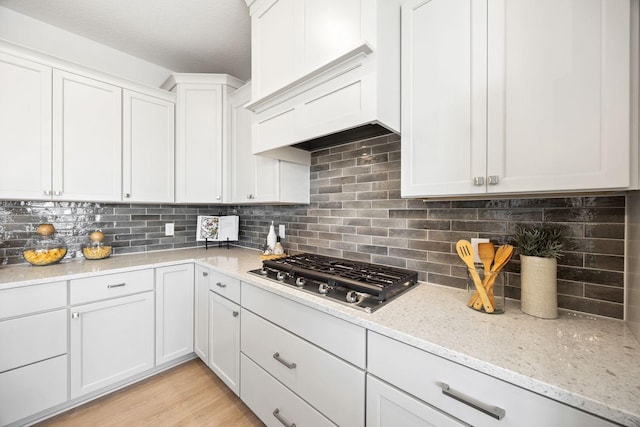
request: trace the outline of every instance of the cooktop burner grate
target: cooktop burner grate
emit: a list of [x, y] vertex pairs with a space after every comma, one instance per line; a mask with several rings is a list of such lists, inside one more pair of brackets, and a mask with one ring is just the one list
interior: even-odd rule
[[417, 283], [417, 272], [399, 268], [329, 257], [315, 254], [304, 253], [297, 255], [293, 255], [280, 259], [263, 261], [263, 268], [251, 272], [276, 281], [296, 287], [309, 292], [322, 295], [343, 302], [360, 307], [370, 312], [379, 307], [384, 303], [410, 288]]

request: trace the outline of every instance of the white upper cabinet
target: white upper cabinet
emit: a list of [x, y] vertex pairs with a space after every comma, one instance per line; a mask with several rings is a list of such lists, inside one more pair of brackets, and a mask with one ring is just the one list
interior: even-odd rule
[[400, 124], [400, 41], [400, 8], [398, 0], [246, 0], [250, 7], [252, 30], [252, 101], [247, 107], [256, 113], [252, 133], [254, 153], [267, 152], [278, 158], [302, 163], [309, 160], [302, 153], [292, 154], [296, 149], [281, 150], [287, 146], [363, 125], [378, 124], [397, 132]]
[[51, 189], [51, 163], [52, 153], [51, 130], [51, 79], [52, 71], [50, 67], [9, 55], [0, 52], [0, 127], [2, 134], [0, 141], [0, 150], [5, 161], [0, 169], [0, 199], [27, 199], [31, 200], [50, 199]]
[[177, 95], [176, 108], [175, 201], [181, 203], [222, 203], [224, 199], [223, 184], [227, 165], [223, 165], [223, 144], [226, 138], [227, 106], [229, 92], [241, 86], [242, 82], [230, 76], [221, 74], [174, 74], [162, 87], [174, 91]]
[[230, 165], [229, 182], [230, 203], [264, 203], [268, 202], [309, 203], [309, 197], [310, 168], [306, 165], [282, 161], [268, 157], [252, 154], [251, 143], [251, 126], [253, 113], [245, 107], [251, 97], [251, 84], [249, 83], [234, 92], [229, 96], [229, 136], [226, 146], [226, 151], [230, 157], [225, 163]]
[[626, 0], [541, 0], [431, 0], [410, 0], [402, 4], [403, 117], [402, 122], [402, 195], [409, 197], [495, 193], [526, 193], [625, 188], [630, 186], [630, 2]]
[[92, 79], [54, 69], [53, 79], [53, 197], [67, 200], [119, 201], [121, 197], [122, 181], [122, 135], [122, 92], [121, 88]]
[[124, 89], [123, 96], [123, 200], [134, 202], [174, 202], [174, 108], [175, 104], [170, 97], [163, 99]]

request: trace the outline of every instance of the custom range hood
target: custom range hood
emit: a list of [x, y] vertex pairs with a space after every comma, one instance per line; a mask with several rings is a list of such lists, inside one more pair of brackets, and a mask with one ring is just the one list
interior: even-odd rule
[[254, 112], [252, 131], [252, 153], [305, 164], [310, 163], [310, 151], [393, 132], [399, 133], [400, 125], [400, 2], [396, 0], [344, 0], [340, 2], [304, 2], [280, 0], [246, 0], [250, 8], [252, 24], [252, 99], [245, 107]]

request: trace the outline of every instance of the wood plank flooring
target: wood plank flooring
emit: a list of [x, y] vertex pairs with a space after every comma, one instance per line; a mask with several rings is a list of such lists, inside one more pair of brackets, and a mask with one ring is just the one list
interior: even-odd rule
[[198, 359], [195, 359], [158, 375], [66, 412], [36, 425], [41, 427], [80, 426], [84, 427], [135, 426], [217, 426], [251, 427], [264, 425], [233, 392], [228, 389], [207, 366]]

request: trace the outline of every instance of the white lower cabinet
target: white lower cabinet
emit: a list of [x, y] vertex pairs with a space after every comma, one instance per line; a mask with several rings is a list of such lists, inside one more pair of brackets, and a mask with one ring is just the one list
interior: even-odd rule
[[[272, 377], [280, 387], [284, 387], [332, 422], [340, 426], [365, 426], [365, 372], [352, 362], [343, 359], [332, 349], [353, 357], [356, 362], [360, 361], [358, 348], [364, 350], [364, 329], [326, 314], [249, 285], [242, 284], [242, 297], [241, 352]], [[247, 371], [242, 369], [241, 397], [245, 400], [245, 385], [251, 388], [259, 387]], [[297, 425], [304, 425], [304, 421], [290, 420], [284, 410], [280, 409], [281, 416]], [[268, 424], [273, 418], [272, 407], [266, 419], [260, 414], [261, 419]], [[342, 343], [345, 335], [354, 339], [349, 343]], [[327, 345], [320, 345], [326, 341]]]
[[145, 371], [154, 366], [154, 293], [151, 291], [73, 307], [69, 310], [71, 314], [70, 333], [70, 365], [71, 399], [97, 390]]
[[370, 375], [367, 375], [367, 417], [366, 426], [371, 427], [459, 427], [468, 425], [445, 414], [429, 405]]
[[65, 354], [0, 374], [0, 425], [4, 426], [52, 407], [64, 403], [67, 399], [67, 355]]
[[156, 322], [155, 326], [156, 336], [156, 365], [160, 365], [193, 352], [194, 310], [194, 268], [193, 263], [158, 268], [155, 270], [156, 278]]
[[0, 426], [6, 425], [63, 403], [67, 400], [68, 379], [67, 360], [67, 312], [66, 308], [67, 292], [66, 281], [40, 285], [19, 287], [0, 290]]
[[241, 397], [245, 404], [268, 426], [296, 426], [300, 427], [309, 426], [319, 427], [335, 425], [302, 399], [279, 382], [242, 353], [241, 358], [241, 368], [242, 372], [241, 383]]
[[200, 265], [195, 265], [194, 290], [194, 351], [199, 358], [206, 364], [208, 364], [208, 340], [209, 318], [209, 307], [208, 309], [209, 300], [210, 272], [208, 268]]
[[209, 366], [216, 375], [238, 396], [240, 392], [239, 388], [240, 325], [240, 309], [239, 305], [210, 290], [209, 295]]
[[[510, 384], [424, 351], [376, 333], [368, 331], [368, 372], [410, 395], [458, 419], [477, 427], [492, 426], [516, 426], [520, 427], [557, 426], [601, 427], [615, 425], [607, 421], [587, 413]], [[395, 412], [411, 411], [412, 405], [408, 404]]]

